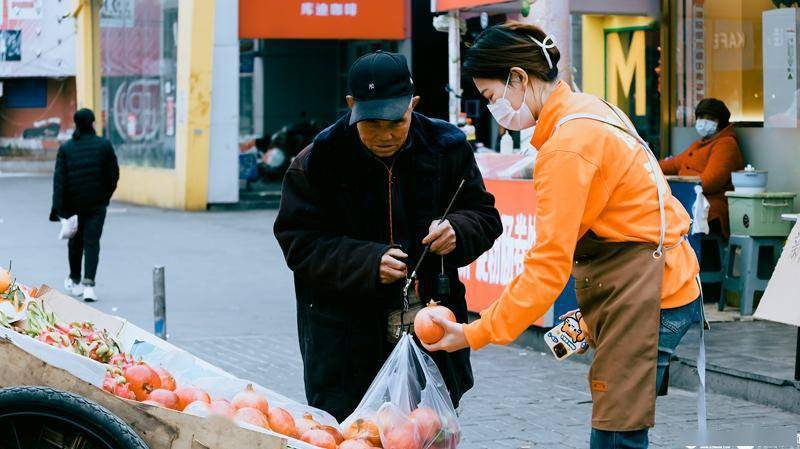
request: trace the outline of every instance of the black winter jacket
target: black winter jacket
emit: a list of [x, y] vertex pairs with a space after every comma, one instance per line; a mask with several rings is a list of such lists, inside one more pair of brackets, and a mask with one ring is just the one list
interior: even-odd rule
[[[407, 145], [390, 162], [377, 158], [362, 145], [355, 126], [349, 126], [349, 114], [318, 135], [312, 144], [295, 158], [285, 177], [281, 205], [273, 230], [294, 275], [298, 312], [298, 327], [307, 399], [310, 405], [324, 409], [341, 421], [354, 410], [392, 349], [387, 340], [387, 312], [401, 308], [403, 281], [387, 286], [379, 282], [379, 267], [382, 256], [390, 247], [391, 237], [409, 256], [409, 271], [416, 264], [431, 222], [440, 217], [462, 178], [466, 181], [448, 218], [457, 234], [457, 249], [443, 260], [451, 288], [450, 296], [436, 296], [435, 279], [441, 269], [441, 256], [428, 255], [420, 273], [420, 297], [424, 300], [435, 298], [454, 311], [459, 322], [468, 321], [464, 286], [458, 279], [457, 268], [467, 265], [492, 246], [502, 229], [499, 213], [494, 207], [494, 197], [486, 191], [471, 148], [462, 132], [451, 124], [414, 113]], [[474, 383], [467, 349], [451, 354], [441, 352], [433, 355], [456, 405], [461, 397]], [[391, 223], [388, 203], [392, 202]]]
[[93, 134], [83, 134], [64, 143], [58, 149], [53, 182], [53, 194], [51, 214], [50, 220], [58, 221], [58, 217], [66, 217], [107, 205], [116, 188], [119, 177], [119, 169], [117, 159], [110, 142], [106, 139]]

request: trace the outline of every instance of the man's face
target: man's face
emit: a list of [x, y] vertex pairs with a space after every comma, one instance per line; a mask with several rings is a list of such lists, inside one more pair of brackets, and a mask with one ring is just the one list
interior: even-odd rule
[[[396, 121], [380, 120], [365, 120], [357, 123], [357, 129], [361, 140], [364, 146], [375, 155], [379, 157], [390, 157], [400, 150], [406, 142], [411, 123], [412, 113], [420, 97], [414, 97], [408, 109], [405, 114], [401, 119]], [[355, 100], [349, 95], [347, 98], [348, 105], [352, 108]]]

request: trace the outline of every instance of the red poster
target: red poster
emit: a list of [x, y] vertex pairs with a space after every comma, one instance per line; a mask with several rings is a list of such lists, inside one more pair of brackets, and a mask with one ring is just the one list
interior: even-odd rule
[[[500, 296], [507, 284], [517, 275], [522, 272], [524, 256], [535, 242], [535, 217], [536, 197], [532, 180], [500, 180], [486, 179], [485, 183], [488, 190], [495, 196], [497, 208], [501, 215], [504, 233], [497, 240], [491, 250], [481, 256], [472, 264], [459, 270], [460, 277], [466, 286], [467, 304], [470, 311], [480, 312]], [[546, 323], [544, 317], [532, 324], [542, 326]]]

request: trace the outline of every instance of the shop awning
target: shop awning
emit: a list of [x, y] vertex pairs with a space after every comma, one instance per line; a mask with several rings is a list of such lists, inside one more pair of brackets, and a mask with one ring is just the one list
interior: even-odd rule
[[313, 1], [299, 0], [239, 0], [239, 38], [287, 39], [344, 39], [399, 40], [406, 39], [410, 32], [410, 0], [317, 0]]

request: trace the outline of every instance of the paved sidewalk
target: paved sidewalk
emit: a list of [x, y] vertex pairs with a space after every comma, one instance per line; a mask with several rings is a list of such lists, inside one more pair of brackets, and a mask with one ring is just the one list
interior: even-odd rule
[[[188, 213], [167, 211], [113, 203], [103, 236], [98, 291], [102, 298], [97, 308], [123, 316], [146, 329], [152, 328], [152, 265], [166, 264], [168, 324], [172, 341], [222, 368], [265, 385], [292, 398], [303, 401], [302, 369], [297, 343], [293, 283], [271, 231], [275, 211]], [[477, 386], [465, 396], [461, 422], [465, 433], [462, 448], [588, 448], [590, 406], [586, 380], [587, 365], [573, 362], [557, 362], [549, 355], [512, 348], [490, 347], [472, 355]], [[58, 226], [47, 222], [51, 179], [42, 177], [7, 178], [0, 176], [0, 261], [13, 258], [16, 276], [31, 283], [44, 282], [59, 288], [66, 274], [66, 244], [56, 239]], [[708, 397], [709, 429], [726, 432], [759, 427], [781, 428], [790, 433], [800, 431], [800, 416], [772, 408], [713, 394]], [[651, 432], [652, 447], [685, 448], [681, 441], [691, 435], [696, 427], [694, 393], [673, 389], [667, 398], [659, 399], [656, 428]]]

